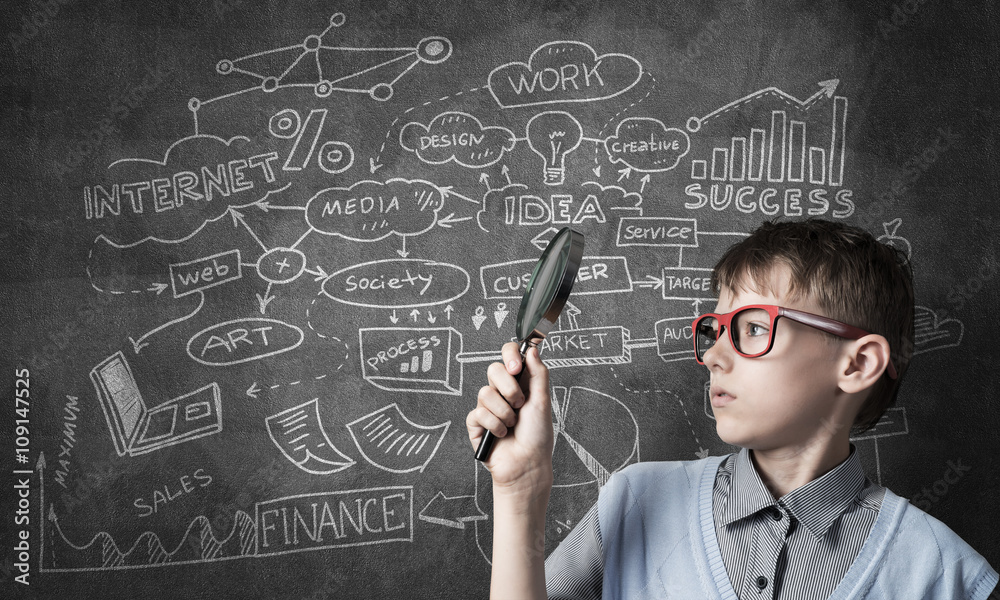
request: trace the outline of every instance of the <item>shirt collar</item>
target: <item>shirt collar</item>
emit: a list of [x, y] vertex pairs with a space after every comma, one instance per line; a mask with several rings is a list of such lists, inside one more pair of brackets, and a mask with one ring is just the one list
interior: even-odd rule
[[819, 540], [839, 516], [845, 512], [866, 484], [866, 477], [854, 444], [850, 444], [849, 457], [820, 477], [786, 494], [777, 502], [758, 474], [748, 449], [744, 448], [737, 454], [734, 461], [727, 461], [732, 470], [726, 506], [723, 512], [723, 524], [727, 525], [780, 503], [804, 526]]

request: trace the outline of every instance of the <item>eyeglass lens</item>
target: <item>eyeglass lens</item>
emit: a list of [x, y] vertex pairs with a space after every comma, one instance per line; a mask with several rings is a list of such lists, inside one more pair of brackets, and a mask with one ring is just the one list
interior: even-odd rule
[[[771, 319], [767, 311], [762, 309], [747, 309], [733, 315], [728, 328], [734, 348], [741, 353], [749, 355], [756, 355], [763, 354], [769, 346], [771, 331]], [[695, 334], [698, 359], [703, 360], [705, 354], [717, 341], [719, 329], [719, 319], [708, 316], [701, 319], [697, 325]]]

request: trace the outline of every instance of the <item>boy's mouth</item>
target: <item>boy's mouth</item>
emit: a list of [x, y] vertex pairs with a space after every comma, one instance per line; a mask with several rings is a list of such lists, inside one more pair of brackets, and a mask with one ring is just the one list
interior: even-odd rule
[[725, 405], [734, 400], [735, 400], [735, 396], [731, 394], [723, 388], [716, 386], [711, 386], [710, 391], [712, 406], [717, 408]]

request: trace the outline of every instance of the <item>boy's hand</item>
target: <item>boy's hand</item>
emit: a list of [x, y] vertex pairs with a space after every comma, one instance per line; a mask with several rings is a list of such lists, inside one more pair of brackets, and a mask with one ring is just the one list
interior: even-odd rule
[[[476, 408], [467, 415], [467, 428], [474, 451], [488, 428], [498, 438], [484, 466], [491, 472], [494, 484], [494, 493], [535, 493], [548, 490], [552, 483], [552, 452], [554, 442], [550, 402], [548, 369], [540, 359], [537, 348], [529, 348], [522, 366], [518, 343], [511, 342], [504, 345], [502, 351], [503, 363], [492, 363], [487, 371], [489, 384], [480, 389]], [[514, 376], [523, 368], [527, 369], [519, 385]]]

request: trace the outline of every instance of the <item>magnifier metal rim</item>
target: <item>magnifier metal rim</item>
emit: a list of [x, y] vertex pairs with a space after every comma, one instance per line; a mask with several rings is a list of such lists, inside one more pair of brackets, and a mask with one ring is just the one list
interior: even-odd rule
[[564, 226], [550, 242], [536, 264], [534, 271], [525, 292], [522, 296], [517, 319], [517, 333], [519, 337], [524, 331], [524, 321], [527, 302], [536, 283], [535, 276], [543, 264], [548, 260], [551, 253], [562, 249], [562, 236], [570, 236], [569, 251], [559, 284], [552, 297], [548, 301], [548, 305], [538, 322], [531, 324], [532, 330], [523, 337], [522, 341], [535, 339], [539, 340], [545, 337], [557, 320], [570, 294], [576, 278], [582, 258], [584, 249], [584, 235]]

